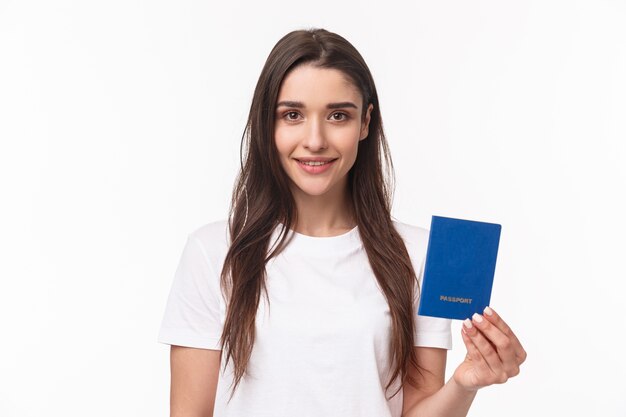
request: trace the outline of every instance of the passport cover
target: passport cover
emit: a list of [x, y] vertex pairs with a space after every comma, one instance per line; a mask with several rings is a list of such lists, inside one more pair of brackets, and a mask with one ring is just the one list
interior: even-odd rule
[[491, 294], [501, 231], [501, 225], [497, 224], [437, 216], [432, 216], [431, 224], [418, 311], [420, 315], [463, 320], [470, 317], [475, 313], [482, 314], [485, 307], [489, 305]]

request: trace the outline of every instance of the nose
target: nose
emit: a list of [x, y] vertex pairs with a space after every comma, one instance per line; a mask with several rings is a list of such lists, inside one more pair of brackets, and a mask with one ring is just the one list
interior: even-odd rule
[[312, 152], [316, 152], [327, 147], [326, 135], [325, 135], [323, 123], [316, 119], [313, 119], [310, 123], [307, 130], [303, 145], [304, 147]]

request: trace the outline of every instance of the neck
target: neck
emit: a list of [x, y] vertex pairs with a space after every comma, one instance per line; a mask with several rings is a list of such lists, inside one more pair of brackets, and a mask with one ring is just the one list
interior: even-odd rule
[[354, 218], [351, 201], [347, 186], [347, 178], [344, 178], [343, 183], [338, 184], [325, 194], [316, 196], [307, 194], [295, 186], [292, 187], [292, 191], [298, 212], [298, 223], [293, 230], [299, 233], [317, 237], [334, 236], [342, 234], [353, 229], [356, 225]]

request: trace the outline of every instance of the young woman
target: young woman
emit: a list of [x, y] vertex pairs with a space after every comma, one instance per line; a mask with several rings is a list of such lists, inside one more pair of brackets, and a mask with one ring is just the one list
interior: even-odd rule
[[234, 190], [228, 219], [206, 224], [189, 234], [173, 283], [158, 340], [171, 345], [171, 415], [232, 417], [384, 416], [465, 416], [478, 389], [516, 376], [527, 353], [506, 323], [491, 308], [464, 323], [462, 336], [468, 355], [445, 384], [446, 350], [451, 348], [450, 320], [416, 315], [429, 231], [394, 220], [390, 216], [393, 167], [385, 139], [377, 93], [370, 71], [358, 51], [342, 37], [322, 29], [292, 31], [279, 40], [269, 55], [256, 87], [242, 144], [246, 152]]

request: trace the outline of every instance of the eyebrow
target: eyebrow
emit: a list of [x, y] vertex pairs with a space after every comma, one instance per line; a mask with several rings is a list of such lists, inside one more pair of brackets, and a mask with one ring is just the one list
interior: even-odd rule
[[[338, 102], [336, 103], [330, 103], [325, 106], [328, 109], [349, 108], [348, 107], [357, 109], [358, 107], [354, 103], [350, 102]], [[306, 107], [303, 102], [295, 101], [282, 101], [277, 103], [277, 108], [283, 106], [287, 107], [302, 108]]]

